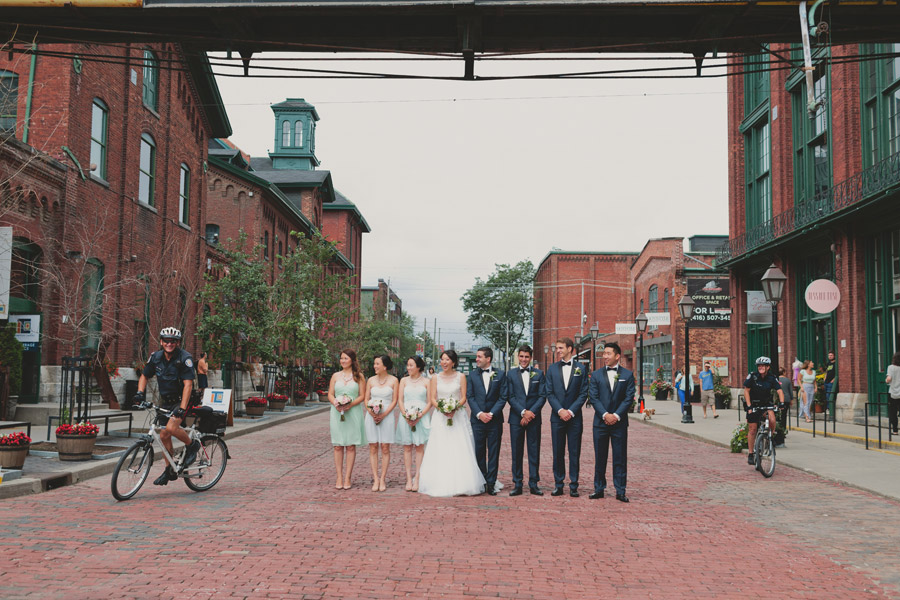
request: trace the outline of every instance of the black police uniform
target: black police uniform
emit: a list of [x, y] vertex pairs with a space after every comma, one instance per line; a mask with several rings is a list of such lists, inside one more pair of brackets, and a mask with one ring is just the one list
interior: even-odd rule
[[[777, 378], [770, 372], [763, 378], [758, 372], [749, 373], [743, 384], [743, 387], [750, 390], [750, 401], [752, 406], [771, 406], [777, 404], [777, 400], [773, 399], [773, 394], [780, 390], [781, 386]], [[759, 423], [763, 419], [764, 411], [755, 411], [757, 412], [747, 414], [747, 423]]]
[[167, 361], [163, 350], [159, 350], [152, 355], [143, 370], [143, 375], [148, 378], [156, 377], [163, 407], [170, 410], [180, 406], [184, 387], [184, 381], [193, 381], [195, 376], [195, 364], [191, 355], [186, 351], [179, 347], [174, 352], [171, 360]]

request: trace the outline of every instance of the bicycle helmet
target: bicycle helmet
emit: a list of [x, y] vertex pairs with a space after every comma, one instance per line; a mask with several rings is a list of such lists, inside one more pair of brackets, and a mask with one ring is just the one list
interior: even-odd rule
[[159, 335], [160, 339], [169, 338], [178, 340], [182, 340], [182, 335], [180, 331], [176, 328], [172, 327], [166, 327], [161, 330]]
[[756, 361], [756, 365], [758, 366], [763, 365], [767, 366], [771, 366], [771, 359], [768, 357], [764, 356], [760, 356]]

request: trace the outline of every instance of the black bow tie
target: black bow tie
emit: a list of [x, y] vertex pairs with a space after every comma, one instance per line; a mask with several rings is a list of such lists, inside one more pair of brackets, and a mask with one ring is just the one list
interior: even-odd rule
[[525, 373], [529, 371], [529, 369], [527, 368], [519, 368], [520, 373]]
[[484, 373], [488, 373], [492, 370], [489, 368], [487, 369], [482, 369], [480, 370], [482, 374]]
[[567, 361], [561, 361], [562, 366], [571, 366], [571, 361], [565, 362]]
[[606, 370], [609, 371], [617, 371], [617, 368], [619, 367], [608, 367], [607, 365]]

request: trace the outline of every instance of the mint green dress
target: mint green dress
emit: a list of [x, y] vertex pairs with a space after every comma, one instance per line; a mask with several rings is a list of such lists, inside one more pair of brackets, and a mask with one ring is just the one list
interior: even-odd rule
[[[333, 405], [330, 411], [330, 429], [332, 446], [357, 446], [366, 444], [363, 416], [364, 411], [361, 404], [357, 405], [344, 412], [345, 421], [341, 421], [341, 414]], [[335, 397], [339, 398], [345, 394], [354, 400], [359, 396], [359, 385], [355, 380], [345, 384], [340, 380], [335, 383]]]
[[[421, 418], [416, 427], [416, 431], [411, 431], [409, 423], [403, 416], [399, 415], [396, 430], [396, 443], [404, 445], [423, 445], [427, 442], [430, 429], [431, 412]], [[426, 385], [410, 385], [408, 382], [404, 389], [404, 404], [407, 410], [418, 408], [424, 412], [427, 406], [427, 390]]]

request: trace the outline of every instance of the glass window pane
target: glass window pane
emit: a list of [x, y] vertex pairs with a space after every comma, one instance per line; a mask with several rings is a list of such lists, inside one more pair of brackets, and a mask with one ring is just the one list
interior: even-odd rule
[[883, 298], [883, 290], [884, 286], [882, 268], [882, 245], [880, 237], [876, 237], [874, 241], [874, 251], [873, 270], [874, 274], [873, 279], [873, 283], [874, 305], [880, 305]]
[[284, 121], [282, 125], [282, 146], [286, 147], [290, 146], [291, 139], [290, 130], [290, 124], [288, 121]]
[[139, 178], [139, 201], [145, 204], [150, 204], [150, 179], [148, 175], [141, 171]]
[[142, 139], [141, 142], [140, 163], [140, 167], [141, 171], [149, 174], [151, 170], [151, 146], [147, 141]]
[[294, 125], [295, 129], [294, 146], [298, 147], [302, 147], [303, 143], [303, 121], [297, 120]]
[[892, 285], [892, 294], [894, 300], [900, 300], [900, 231], [893, 231], [891, 234], [891, 263]]
[[900, 152], [900, 88], [897, 88], [888, 98], [889, 145], [889, 154]]
[[18, 76], [3, 71], [0, 75], [0, 131], [7, 131], [15, 128], [17, 117], [17, 105], [18, 97], [17, 93], [18, 81]]
[[873, 313], [875, 340], [875, 351], [877, 367], [877, 371], [883, 372], [886, 369], [884, 357], [884, 329], [883, 316], [881, 310]]
[[92, 114], [91, 137], [101, 142], [105, 140], [104, 130], [105, 128], [105, 112], [103, 108], [95, 102], [92, 104]]

